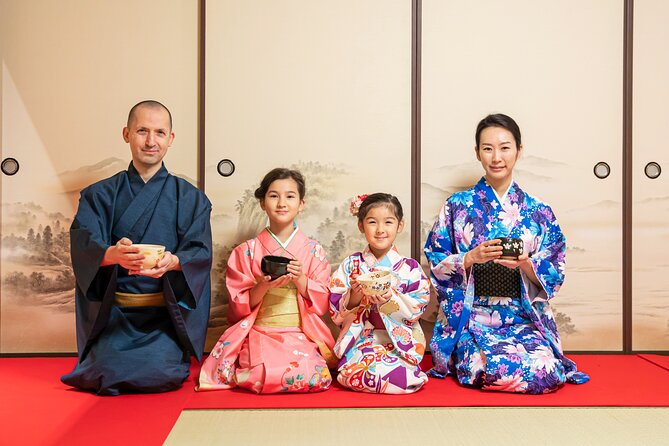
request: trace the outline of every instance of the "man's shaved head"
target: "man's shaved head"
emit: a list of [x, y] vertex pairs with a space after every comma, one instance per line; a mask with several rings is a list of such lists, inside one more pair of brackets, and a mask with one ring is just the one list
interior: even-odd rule
[[171, 113], [168, 108], [161, 103], [157, 101], [153, 100], [145, 100], [138, 103], [132, 107], [128, 115], [127, 126], [130, 127], [130, 125], [135, 116], [135, 113], [137, 109], [145, 107], [149, 108], [158, 109], [162, 109], [166, 111], [169, 117], [169, 130], [173, 129], [172, 128], [172, 117]]

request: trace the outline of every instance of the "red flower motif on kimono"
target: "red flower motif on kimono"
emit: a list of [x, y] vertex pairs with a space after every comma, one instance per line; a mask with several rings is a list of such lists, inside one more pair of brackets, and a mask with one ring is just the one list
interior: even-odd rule
[[229, 345], [230, 343], [229, 341], [223, 342], [219, 341], [212, 350], [210, 355], [218, 359], [222, 354], [224, 350], [225, 346]]
[[287, 391], [292, 392], [299, 392], [303, 391], [308, 390], [308, 385], [305, 381], [301, 380], [296, 380], [288, 389]]
[[286, 374], [290, 372], [293, 367], [297, 367], [299, 364], [296, 362], [291, 362], [291, 367], [288, 367], [284, 373], [282, 380], [283, 385], [282, 386], [281, 391], [286, 392], [300, 392], [309, 391], [309, 387], [308, 383], [304, 379], [304, 374], [301, 373], [293, 376], [286, 377]]
[[347, 382], [347, 386], [354, 390], [363, 390], [366, 388], [370, 388], [375, 389], [377, 385], [376, 381], [375, 366], [375, 360], [376, 354], [374, 352], [363, 355], [358, 363], [349, 366], [341, 370]]
[[228, 385], [232, 384], [234, 380], [235, 368], [228, 360], [223, 360], [219, 365], [216, 370], [215, 378], [219, 384]]

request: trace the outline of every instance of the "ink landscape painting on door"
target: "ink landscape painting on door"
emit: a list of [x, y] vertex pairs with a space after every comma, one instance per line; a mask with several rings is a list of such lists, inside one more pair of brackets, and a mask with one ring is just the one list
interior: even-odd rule
[[[336, 267], [342, 258], [362, 248], [366, 241], [357, 228], [357, 220], [349, 214], [350, 199], [355, 195], [384, 191], [397, 195], [404, 206], [405, 219], [410, 222], [411, 127], [411, 3], [403, 0], [344, 1], [336, 2], [297, 0], [279, 2], [265, 0], [258, 2], [219, 1], [207, 4], [206, 192], [213, 204], [214, 269], [212, 275], [212, 311], [207, 349], [213, 344], [227, 326], [227, 293], [224, 280], [227, 257], [235, 245], [256, 235], [268, 223], [253, 194], [263, 176], [275, 166], [301, 169], [306, 179], [305, 209], [296, 219], [300, 229], [323, 246], [331, 266]], [[232, 176], [222, 178], [215, 169], [221, 159], [231, 159], [237, 168]], [[396, 242], [401, 253], [410, 254], [410, 227], [409, 223]]]
[[[69, 227], [76, 211], [80, 190], [87, 185], [126, 169], [130, 161], [130, 152], [121, 135], [130, 106], [150, 97], [165, 103], [172, 111], [176, 138], [165, 159], [168, 169], [196, 185], [197, 168], [197, 5], [187, 1], [171, 0], [162, 25], [148, 26], [140, 17], [149, 15], [157, 3], [145, 2], [139, 5], [127, 0], [106, 4], [85, 4], [71, 0], [54, 3], [10, 1], [3, 1], [3, 12], [0, 16], [1, 65], [1, 123], [2, 158], [12, 157], [19, 162], [19, 170], [14, 176], [2, 175], [2, 205], [0, 353], [71, 352], [76, 350], [74, 311], [74, 280], [70, 257]], [[159, 64], [166, 53], [183, 63], [182, 69], [149, 78], [127, 67]], [[85, 26], [78, 20], [82, 16], [87, 17]], [[127, 11], [132, 8], [137, 14], [128, 16]]]
[[[565, 350], [620, 350], [622, 346], [622, 213], [621, 181], [622, 121], [622, 2], [594, 0], [578, 3], [578, 13], [567, 3], [522, 1], [504, 2], [487, 1], [471, 3], [424, 0], [423, 4], [422, 103], [422, 191], [421, 213], [423, 242], [443, 202], [453, 192], [471, 187], [484, 173], [474, 154], [474, 131], [479, 120], [489, 113], [505, 113], [517, 120], [522, 132], [523, 152], [514, 169], [514, 178], [524, 191], [550, 204], [567, 239], [566, 280], [556, 298], [551, 301]], [[593, 166], [601, 160], [610, 165], [611, 173], [605, 180], [594, 177]]]

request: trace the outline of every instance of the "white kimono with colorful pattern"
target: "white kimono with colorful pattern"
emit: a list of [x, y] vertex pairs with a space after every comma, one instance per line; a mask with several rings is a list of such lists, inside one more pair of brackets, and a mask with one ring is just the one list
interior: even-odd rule
[[[343, 260], [330, 282], [330, 313], [335, 323], [342, 328], [334, 349], [335, 355], [340, 358], [338, 380], [342, 385], [353, 390], [374, 393], [403, 394], [418, 391], [427, 381], [427, 377], [419, 365], [425, 350], [425, 338], [418, 321], [426, 307], [429, 297], [429, 283], [417, 261], [401, 256], [394, 246], [381, 260], [377, 259], [367, 248], [362, 252], [357, 252]], [[384, 304], [362, 304], [352, 309], [347, 309], [350, 293], [350, 276], [356, 269], [357, 264], [361, 275], [376, 270], [387, 270], [392, 272], [391, 299]]]

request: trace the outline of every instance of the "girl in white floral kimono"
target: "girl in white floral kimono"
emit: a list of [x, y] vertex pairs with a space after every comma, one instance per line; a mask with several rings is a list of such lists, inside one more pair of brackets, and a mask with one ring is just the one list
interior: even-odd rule
[[[335, 323], [342, 328], [334, 349], [336, 356], [340, 358], [337, 379], [344, 386], [353, 390], [374, 393], [403, 394], [418, 391], [427, 381], [427, 377], [419, 365], [425, 350], [425, 338], [418, 321], [424, 311], [429, 298], [429, 284], [417, 260], [401, 256], [394, 245], [395, 237], [402, 231], [404, 224], [402, 207], [396, 197], [381, 192], [367, 196], [361, 196], [354, 200], [351, 207], [352, 213], [358, 217], [358, 227], [365, 236], [369, 244], [363, 251], [354, 253], [343, 260], [330, 282], [330, 313]], [[383, 270], [390, 271], [392, 279], [390, 288], [385, 294], [378, 296], [366, 295], [356, 278], [362, 274]]]

